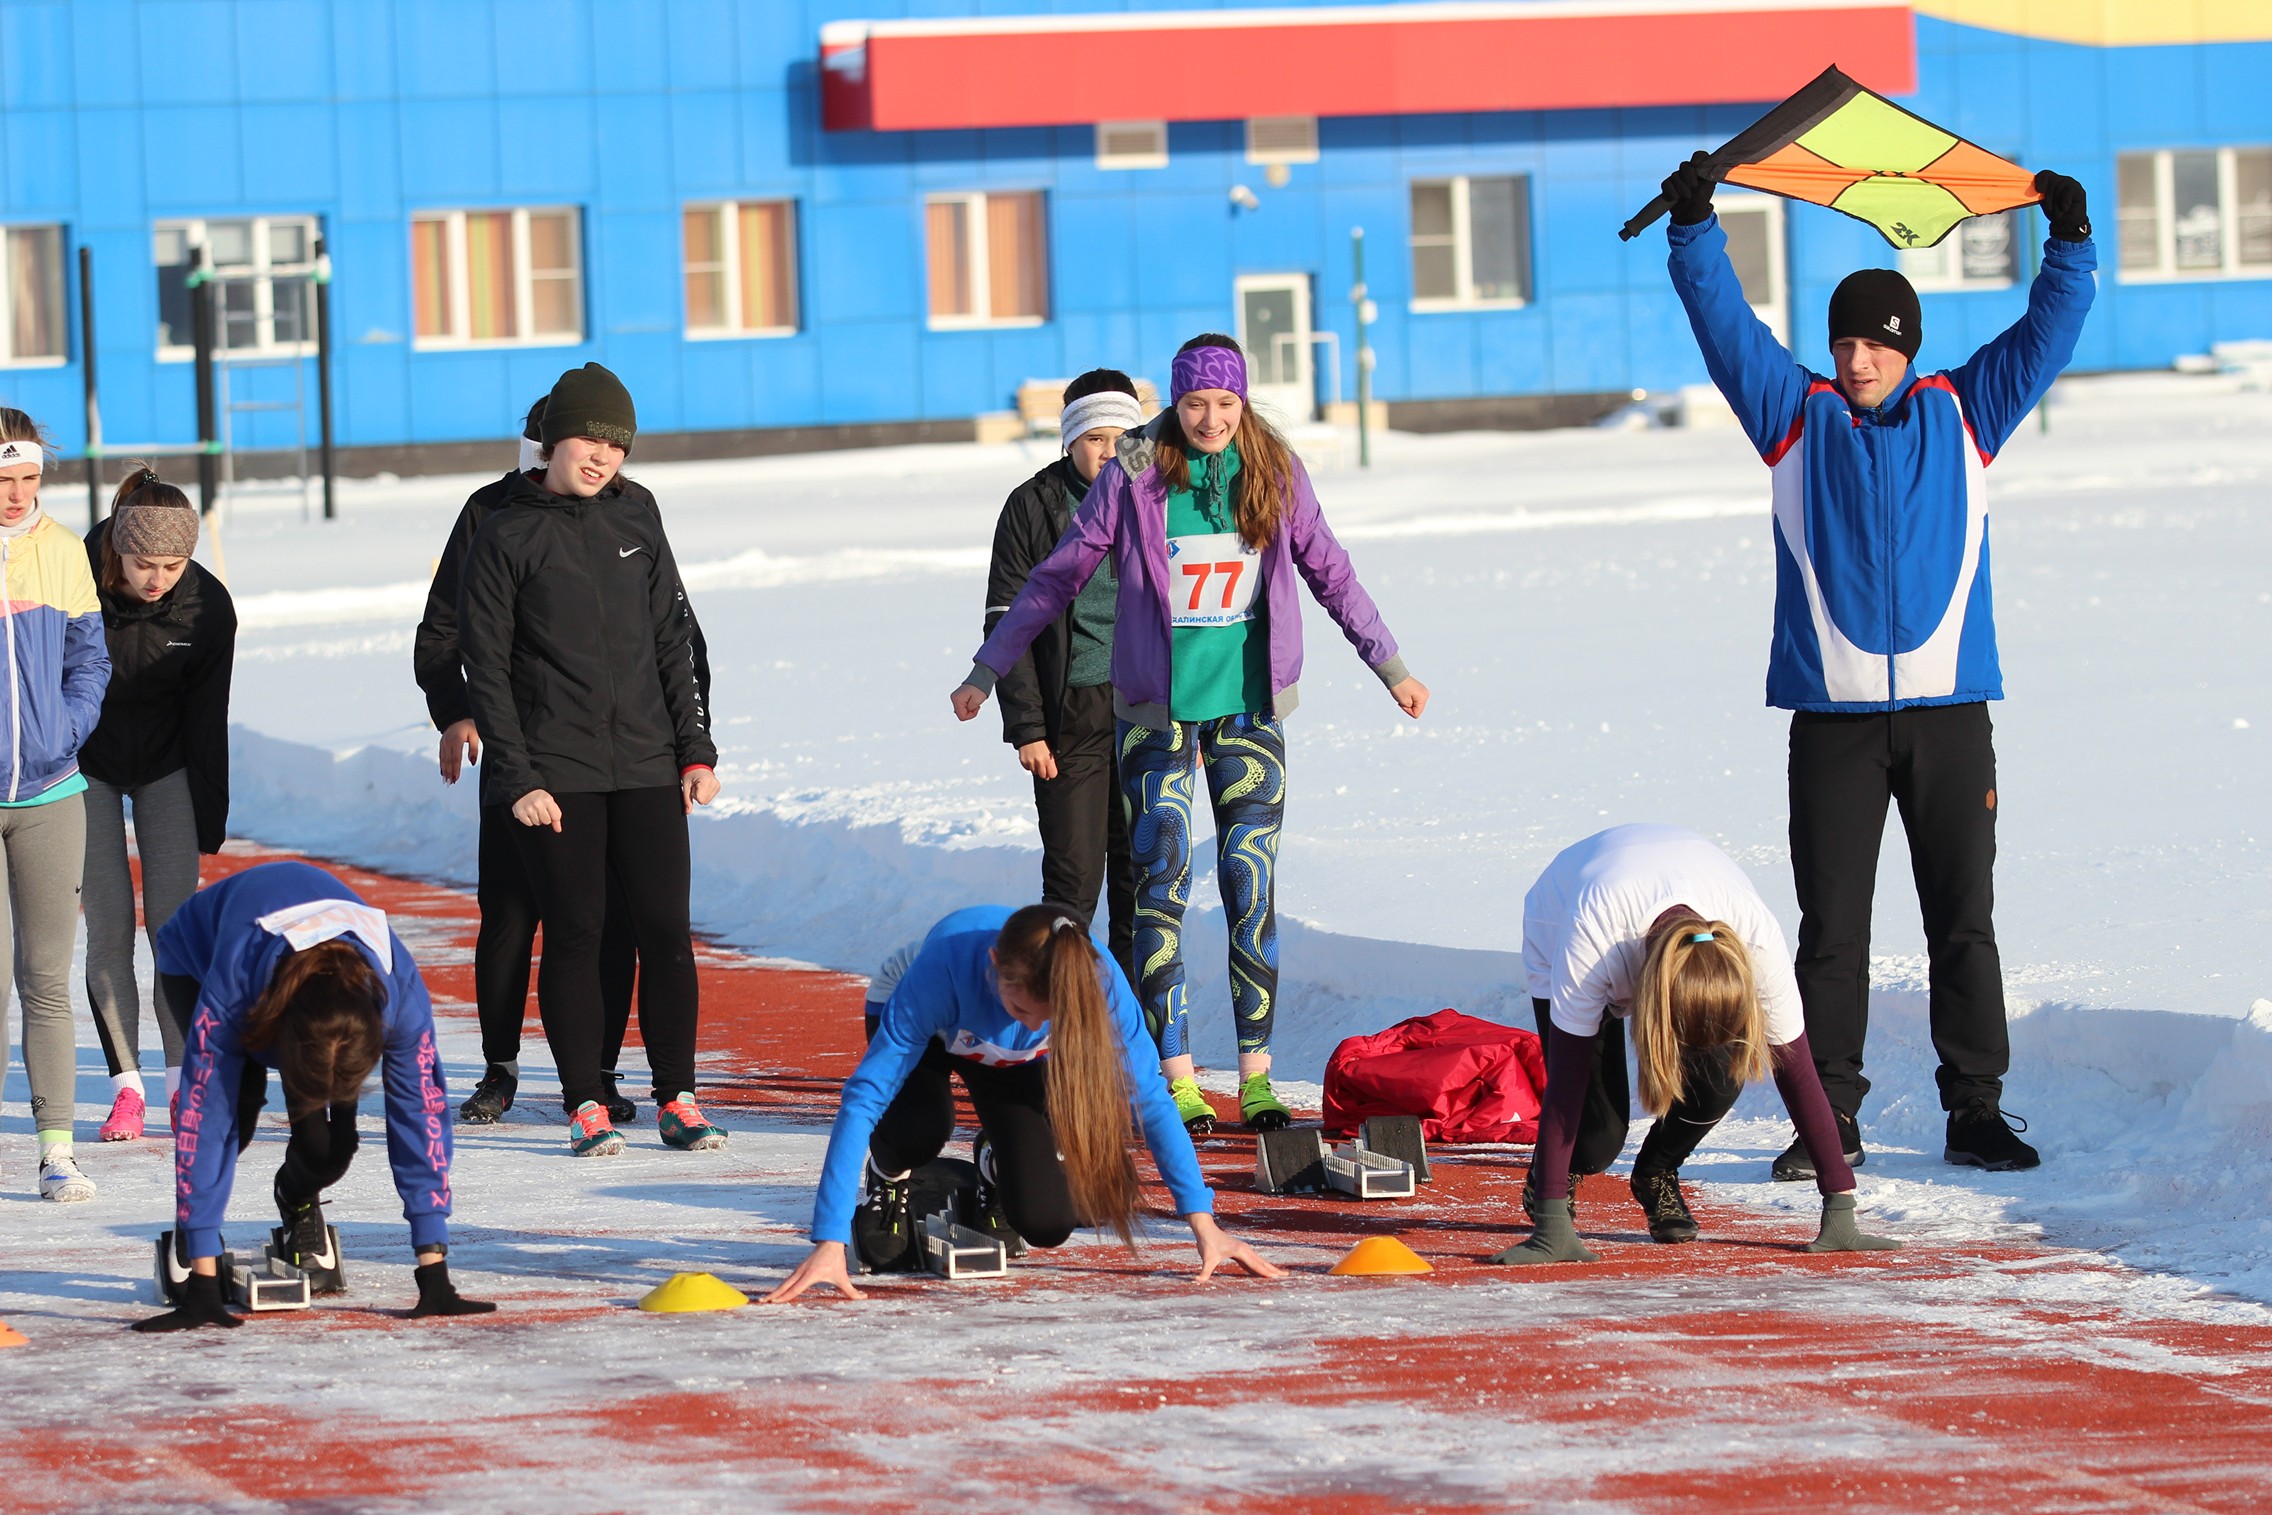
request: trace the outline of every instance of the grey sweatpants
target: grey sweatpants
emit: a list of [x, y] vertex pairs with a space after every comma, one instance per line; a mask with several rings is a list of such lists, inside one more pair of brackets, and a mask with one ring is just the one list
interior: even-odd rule
[[[87, 928], [86, 987], [111, 1076], [139, 1069], [141, 1007], [135, 955], [136, 902], [125, 831], [126, 804], [130, 801], [141, 867], [142, 919], [154, 962], [158, 932], [199, 886], [199, 863], [195, 818], [185, 768], [126, 790], [89, 777], [86, 806], [84, 914]], [[180, 1066], [184, 1036], [181, 1023], [165, 1001], [162, 983], [152, 983], [152, 1003], [168, 1068]]]
[[[75, 1088], [74, 1034], [68, 980], [78, 919], [85, 850], [86, 811], [80, 794], [43, 805], [0, 809], [0, 852], [4, 852], [9, 910], [0, 911], [0, 988], [6, 984], [10, 966], [22, 1013], [24, 1053], [35, 1131], [69, 1133], [73, 1125]], [[5, 1043], [6, 1021], [0, 1013], [0, 1045]]]

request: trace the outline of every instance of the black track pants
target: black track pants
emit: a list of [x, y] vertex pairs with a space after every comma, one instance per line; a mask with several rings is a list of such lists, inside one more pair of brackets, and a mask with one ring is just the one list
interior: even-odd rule
[[[539, 914], [515, 834], [523, 829], [505, 805], [487, 805], [480, 812], [477, 896], [481, 918], [475, 951], [475, 993], [485, 1061], [512, 1064], [519, 1056]], [[603, 1067], [615, 1069], [627, 1028], [636, 971], [636, 943], [620, 900], [620, 887], [611, 876], [610, 906], [602, 933], [599, 974], [604, 1007]]]
[[600, 963], [611, 871], [624, 881], [623, 912], [637, 949], [640, 1026], [659, 1102], [693, 1090], [699, 1001], [690, 926], [690, 843], [679, 788], [673, 787], [553, 796], [562, 810], [562, 828], [518, 826], [515, 838], [544, 924], [545, 948], [538, 973], [542, 1022], [563, 1084], [563, 1107], [572, 1113], [584, 1100], [599, 1100], [606, 1030]]
[[1079, 1224], [1047, 1108], [1046, 1062], [1042, 1059], [1010, 1067], [995, 1067], [950, 1055], [934, 1040], [879, 1121], [871, 1139], [871, 1158], [878, 1169], [889, 1174], [908, 1171], [937, 1157], [953, 1134], [954, 1108], [949, 1072], [958, 1073], [994, 1151], [995, 1176], [1003, 1211], [1013, 1228], [1034, 1248], [1061, 1246]]
[[[358, 1148], [355, 1103], [320, 1108], [292, 1121], [282, 1166], [278, 1172], [277, 1187], [284, 1199], [298, 1204], [317, 1198], [346, 1174]], [[236, 1136], [240, 1156], [249, 1147], [257, 1129], [258, 1116], [265, 1104], [268, 1075], [266, 1067], [248, 1061], [241, 1075], [236, 1117]]]
[[[1730, 1058], [1727, 1049], [1703, 1049], [1684, 1056], [1682, 1096], [1663, 1118], [1653, 1123], [1634, 1162], [1634, 1172], [1676, 1170], [1731, 1108], [1742, 1087], [1729, 1072]], [[1615, 1016], [1603, 1017], [1598, 1056], [1580, 1116], [1571, 1169], [1577, 1175], [1605, 1172], [1621, 1151], [1629, 1135], [1631, 1099], [1625, 1052], [1625, 1022]], [[1550, 1023], [1550, 1001], [1533, 998], [1534, 1016], [1543, 1044], [1558, 1034]]]
[[1092, 920], [1102, 893], [1108, 910], [1110, 953], [1134, 983], [1135, 880], [1125, 808], [1121, 801], [1116, 771], [1116, 729], [1110, 685], [1066, 689], [1058, 739], [1052, 746], [1058, 777], [1033, 781], [1038, 824], [1043, 843], [1042, 898], [1074, 909], [1085, 923]]
[[[1580, 1175], [1604, 1172], [1621, 1152], [1627, 1138], [1630, 1121], [1630, 1091], [1625, 1052], [1624, 1021], [1605, 1015], [1602, 1022], [1599, 1053], [1580, 1117], [1572, 1159], [1572, 1173]], [[1533, 998], [1534, 1017], [1544, 1053], [1557, 1033], [1551, 1024], [1549, 1000]]]
[[1854, 1117], [1871, 1084], [1861, 1073], [1867, 1024], [1873, 896], [1888, 800], [1898, 805], [1909, 846], [1929, 956], [1931, 1035], [1940, 1060], [1937, 1078], [1943, 1107], [1952, 1111], [1979, 1097], [1999, 1098], [2010, 1055], [1999, 957], [1992, 924], [1996, 805], [1992, 724], [1985, 702], [1865, 714], [1794, 713], [1790, 734], [1790, 843], [1801, 924], [1795, 966], [1812, 1052], [1832, 1108]]

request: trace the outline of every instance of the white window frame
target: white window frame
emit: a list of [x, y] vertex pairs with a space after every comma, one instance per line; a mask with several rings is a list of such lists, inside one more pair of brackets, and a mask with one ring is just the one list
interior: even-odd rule
[[[1414, 297], [1407, 303], [1411, 313], [1420, 314], [1522, 309], [1534, 302], [1525, 298], [1477, 298], [1474, 294], [1470, 185], [1472, 178], [1533, 178], [1527, 173], [1428, 176], [1410, 180], [1406, 189], [1406, 206], [1409, 219], [1412, 188], [1428, 184], [1450, 185], [1452, 219], [1451, 236], [1454, 265], [1454, 281], [1458, 293], [1450, 297]], [[1524, 238], [1531, 237], [1533, 199], [1526, 189]], [[1411, 243], [1415, 233], [1407, 232], [1408, 264]], [[1531, 274], [1535, 292], [1536, 267], [1533, 261]]]
[[[1275, 116], [1247, 119], [1244, 124], [1245, 134], [1245, 162], [1258, 165], [1279, 165], [1313, 163], [1319, 161], [1318, 125], [1316, 116]], [[1264, 149], [1256, 145], [1256, 127], [1265, 123], [1304, 121], [1308, 124], [1309, 145], [1306, 150]]]
[[1767, 233], [1767, 255], [1772, 297], [1768, 305], [1750, 304], [1750, 308], [1786, 347], [1791, 344], [1791, 309], [1793, 294], [1787, 240], [1787, 199], [1769, 194], [1731, 189], [1723, 185], [1714, 194], [1715, 213], [1757, 214], [1763, 218]]
[[[69, 264], [70, 243], [67, 226], [61, 222], [0, 222], [0, 369], [21, 370], [67, 367], [71, 357], [70, 269]], [[63, 335], [62, 351], [54, 356], [18, 358], [12, 355], [14, 342], [12, 301], [5, 298], [5, 292], [11, 287], [6, 232], [14, 230], [54, 230], [57, 234], [58, 253], [64, 260], [64, 310], [59, 313]]]
[[[727, 326], [695, 327], [689, 319], [682, 323], [684, 338], [694, 341], [773, 339], [798, 335], [802, 328], [804, 293], [798, 261], [801, 217], [797, 200], [789, 197], [756, 197], [741, 199], [686, 202], [681, 212], [705, 212], [718, 218]], [[747, 205], [785, 205], [789, 207], [789, 278], [792, 309], [796, 319], [791, 324], [763, 327], [744, 327], [744, 296], [739, 272], [741, 265], [741, 208]], [[681, 301], [685, 302], [685, 275], [691, 268], [684, 259], [682, 222]]]
[[[1164, 168], [1169, 165], [1168, 128], [1166, 121], [1099, 122], [1095, 127], [1095, 167], [1100, 171], [1146, 170]], [[1108, 133], [1142, 130], [1156, 133], [1158, 146], [1154, 151], [1136, 153], [1111, 153], [1106, 148]]]
[[[927, 329], [941, 331], [1024, 329], [1045, 325], [1049, 315], [996, 317], [991, 314], [991, 272], [989, 219], [985, 203], [994, 196], [1037, 194], [1043, 203], [1045, 257], [1047, 246], [1047, 193], [1039, 190], [1005, 190], [935, 193], [924, 196], [925, 229], [923, 233], [926, 261], [926, 285], [925, 298]], [[967, 231], [966, 260], [973, 271], [972, 312], [966, 315], [937, 315], [928, 312], [929, 207], [943, 203], [963, 203], [967, 208], [965, 220]], [[1053, 301], [1056, 293], [1052, 279], [1050, 293]]]
[[[2240, 232], [2236, 153], [2266, 151], [2264, 144], [2243, 144], [2209, 148], [2165, 149], [2118, 153], [2116, 220], [2117, 281], [2126, 284], [2177, 284], [2272, 279], [2272, 265], [2244, 265], [2239, 262]], [[2210, 269], [2182, 269], [2176, 268], [2173, 155], [2176, 151], [2207, 151], [2216, 153], [2220, 220], [2220, 255], [2218, 267]], [[2154, 170], [2157, 262], [2152, 268], [2134, 268], [2120, 257], [2119, 158], [2151, 156]]]
[[[582, 322], [588, 318], [580, 209], [572, 205], [552, 204], [508, 207], [475, 207], [414, 211], [409, 219], [412, 229], [420, 222], [444, 221], [448, 284], [447, 299], [452, 334], [444, 336], [419, 335], [416, 331], [415, 250], [411, 258], [412, 346], [414, 351], [444, 351], [581, 346], [589, 339]], [[514, 326], [524, 329], [533, 317], [534, 280], [530, 258], [529, 220], [532, 214], [566, 214], [571, 228], [571, 255], [575, 269], [579, 329], [573, 333], [555, 333], [505, 338], [474, 338], [466, 334], [470, 329], [470, 286], [468, 278], [467, 217], [471, 214], [493, 214], [509, 209], [512, 217]]]
[[1961, 223], [1932, 248], [1900, 250], [1896, 259], [1900, 270], [1918, 292], [1984, 292], [2010, 289], [2018, 280], [2017, 270], [2022, 254], [2022, 241], [2031, 231], [2025, 206], [1997, 213], [2009, 217], [2013, 246], [2010, 273], [2000, 278], [1970, 278], [1963, 273], [1961, 240], [1965, 223]]
[[[214, 221], [249, 222], [251, 230], [252, 262], [243, 264], [209, 265], [209, 272], [232, 275], [228, 282], [249, 282], [254, 289], [256, 342], [250, 346], [226, 347], [226, 313], [216, 309], [215, 355], [220, 362], [239, 358], [306, 357], [316, 355], [319, 346], [313, 334], [314, 312], [312, 299], [306, 316], [311, 335], [297, 342], [276, 342], [274, 335], [274, 279], [279, 271], [290, 276], [315, 271], [315, 244], [322, 234], [321, 218], [314, 214], [265, 216], [218, 215], [209, 217], [163, 218], [152, 223], [153, 242], [160, 233], [174, 232], [183, 236], [186, 250], [209, 245], [209, 227]], [[308, 259], [299, 263], [275, 264], [271, 258], [271, 229], [280, 223], [304, 226], [308, 240]], [[158, 342], [155, 359], [161, 362], [187, 362], [194, 359], [194, 344]]]

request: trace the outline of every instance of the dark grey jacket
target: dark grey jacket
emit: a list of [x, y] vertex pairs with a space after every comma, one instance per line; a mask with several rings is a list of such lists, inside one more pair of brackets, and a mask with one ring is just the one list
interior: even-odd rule
[[[1050, 555], [1066, 532], [1084, 488], [1069, 458], [1061, 457], [1021, 485], [1008, 497], [997, 522], [988, 580], [984, 634], [988, 635], [1016, 598], [1033, 569]], [[1039, 741], [1058, 742], [1070, 658], [1072, 617], [1070, 609], [1045, 627], [997, 686], [1006, 742], [1016, 747]]]

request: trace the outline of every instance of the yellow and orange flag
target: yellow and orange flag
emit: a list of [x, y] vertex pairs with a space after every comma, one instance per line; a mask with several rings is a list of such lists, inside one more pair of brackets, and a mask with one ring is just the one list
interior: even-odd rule
[[[1709, 156], [1726, 182], [1824, 206], [1871, 224], [1896, 248], [1930, 248], [1966, 219], [2040, 201], [2030, 172], [1903, 109], [1832, 67]], [[1661, 194], [1622, 228], [1620, 238], [1629, 241], [1670, 207]]]

